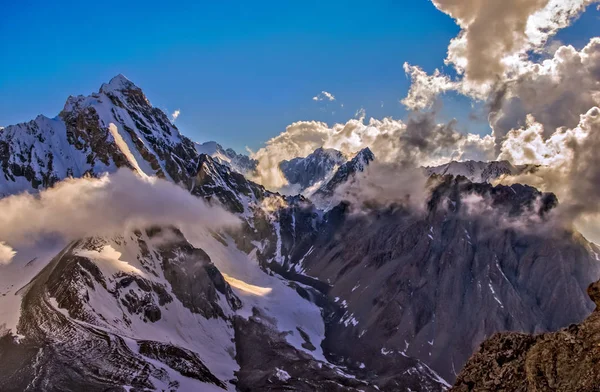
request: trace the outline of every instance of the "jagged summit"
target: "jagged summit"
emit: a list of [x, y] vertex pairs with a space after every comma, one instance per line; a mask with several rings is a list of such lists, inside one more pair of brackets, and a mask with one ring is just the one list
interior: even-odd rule
[[375, 159], [375, 156], [369, 147], [366, 147], [358, 152], [351, 161], [351, 164], [356, 168], [361, 171], [371, 162]]
[[114, 77], [107, 83], [103, 83], [99, 91], [101, 93], [107, 93], [132, 89], [136, 89], [140, 90], [140, 88], [138, 87], [126, 77], [122, 74], [119, 74]]
[[363, 172], [367, 167], [376, 158], [370, 148], [366, 147], [358, 152], [353, 158], [342, 165], [336, 170], [330, 178], [326, 181], [311, 195], [313, 200], [320, 206], [324, 207], [326, 206], [333, 207], [332, 203], [340, 201], [330, 197], [332, 197], [337, 189], [351, 178], [358, 172]]
[[122, 167], [127, 167], [147, 175], [169, 179], [182, 184], [192, 177], [198, 155], [192, 141], [181, 135], [165, 113], [151, 105], [140, 88], [122, 75], [118, 75], [103, 85], [98, 92], [89, 95], [69, 96], [61, 113], [53, 119], [40, 115], [33, 121], [6, 127], [0, 135], [0, 165], [2, 174], [0, 178], [0, 195], [49, 187], [68, 176], [79, 177], [85, 174], [98, 175], [105, 172], [113, 172]]
[[320, 147], [306, 157], [299, 157], [280, 162], [279, 167], [282, 172], [290, 184], [300, 185], [300, 191], [304, 191], [308, 188], [314, 187], [327, 181], [334, 173], [339, 166], [344, 164], [347, 160], [343, 153], [337, 150]]
[[202, 143], [195, 143], [196, 149], [199, 154], [206, 154], [210, 156], [219, 163], [227, 166], [241, 174], [247, 174], [253, 172], [256, 168], [258, 162], [244, 154], [239, 154], [231, 148], [226, 149], [218, 143], [214, 141], [209, 141]]

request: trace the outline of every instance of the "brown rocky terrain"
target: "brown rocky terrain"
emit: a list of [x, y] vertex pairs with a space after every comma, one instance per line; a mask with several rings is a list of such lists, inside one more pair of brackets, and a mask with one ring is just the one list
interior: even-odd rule
[[499, 333], [484, 341], [478, 351], [474, 354], [460, 373], [452, 390], [461, 392], [472, 391], [533, 391], [590, 392], [600, 390], [600, 281], [589, 285], [588, 292], [597, 307], [581, 324], [573, 324], [556, 332], [533, 335], [517, 333]]

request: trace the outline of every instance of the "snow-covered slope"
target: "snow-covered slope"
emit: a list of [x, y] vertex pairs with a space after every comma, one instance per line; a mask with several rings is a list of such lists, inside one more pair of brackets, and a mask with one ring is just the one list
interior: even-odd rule
[[[12, 360], [19, 359], [20, 372], [0, 377], [0, 390], [97, 390], [112, 387], [182, 390], [222, 390], [239, 367], [232, 356], [234, 350], [231, 320], [240, 302], [203, 250], [192, 247], [177, 231], [152, 229], [127, 233], [109, 238], [89, 238], [69, 244], [53, 258], [43, 252], [29, 262], [18, 260], [6, 267], [27, 274], [32, 269], [38, 271], [27, 285], [11, 288], [5, 295], [21, 301], [20, 317], [12, 332], [21, 337], [18, 343], [5, 334], [3, 352], [10, 352]], [[2, 359], [2, 368], [6, 369], [6, 358]], [[2, 284], [7, 284], [2, 273]]]
[[[69, 244], [53, 258], [47, 251], [30, 261], [16, 260], [10, 266], [12, 273], [0, 275], [0, 285], [4, 290], [1, 305], [20, 303], [20, 311], [10, 326], [5, 324], [0, 346], [1, 390], [103, 390], [110, 388], [185, 391], [235, 390], [235, 383], [255, 391], [277, 386], [294, 390], [376, 391], [374, 381], [362, 380], [326, 360], [322, 343], [326, 337], [326, 326], [320, 307], [299, 291], [299, 287], [280, 277], [263, 271], [254, 253], [247, 254], [238, 250], [233, 239], [213, 232], [209, 229], [190, 231], [190, 242], [175, 228], [153, 228], [107, 237], [88, 238]], [[415, 390], [430, 391], [441, 390], [434, 373], [412, 359], [410, 374], [401, 378]], [[20, 283], [4, 279], [20, 275], [17, 270], [29, 276]], [[257, 358], [252, 353], [264, 347], [270, 348]], [[18, 371], [12, 373], [12, 364], [18, 364]]]
[[192, 141], [181, 135], [163, 112], [152, 106], [140, 89], [122, 75], [118, 75], [109, 82], [102, 85], [99, 91], [88, 96], [69, 97], [59, 115], [52, 119], [40, 115], [33, 121], [6, 127], [0, 131], [0, 194], [9, 194], [48, 187], [67, 177], [80, 177], [86, 174], [98, 175], [103, 172], [112, 172], [121, 167], [128, 167], [146, 175], [166, 178], [182, 184], [194, 169], [198, 154]]

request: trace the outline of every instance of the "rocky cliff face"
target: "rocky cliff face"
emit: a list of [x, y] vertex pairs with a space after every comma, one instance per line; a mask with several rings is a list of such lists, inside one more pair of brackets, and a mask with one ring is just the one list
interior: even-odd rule
[[[85, 389], [95, 391], [135, 389], [157, 389], [174, 390], [195, 385], [224, 390], [227, 372], [213, 363], [233, 362], [224, 348], [209, 342], [217, 339], [224, 345], [226, 336], [233, 337], [232, 313], [242, 305], [204, 251], [191, 246], [175, 229], [152, 229], [144, 232], [134, 232], [112, 238], [90, 238], [70, 244], [54, 258], [25, 286], [16, 295], [22, 296], [21, 313], [16, 330], [18, 340], [10, 334], [4, 336], [0, 365], [3, 370], [0, 380], [1, 389], [18, 391], [52, 390], [75, 391]], [[160, 236], [168, 236], [173, 241], [158, 241]], [[207, 366], [217, 369], [215, 376]], [[186, 327], [186, 333], [178, 329]], [[19, 367], [13, 368], [15, 360]]]
[[[398, 207], [350, 215], [344, 203], [326, 213], [315, 240], [292, 257], [290, 268], [329, 285], [328, 297], [338, 305], [335, 321], [330, 324], [331, 332], [325, 345], [347, 360], [368, 363], [371, 358], [350, 348], [356, 346], [378, 348], [389, 354], [397, 353], [418, 358], [452, 381], [478, 344], [497, 331], [539, 332], [553, 330], [583, 319], [593, 306], [585, 294], [586, 286], [600, 275], [597, 247], [575, 233], [564, 232], [537, 234], [535, 230], [526, 232], [499, 224], [498, 217], [511, 216], [518, 220], [538, 200], [541, 206], [533, 213], [542, 215], [557, 202], [553, 195], [544, 195], [529, 187], [517, 185], [509, 187], [474, 184], [464, 179], [446, 177], [435, 190], [426, 212], [417, 214]], [[469, 195], [478, 195], [489, 200], [492, 209], [485, 213], [496, 217], [489, 220], [465, 213]]]
[[600, 387], [600, 353], [598, 349], [600, 341], [600, 281], [589, 285], [588, 292], [596, 308], [581, 324], [573, 324], [556, 332], [533, 335], [517, 333], [499, 333], [486, 340], [468, 362], [457, 378], [453, 391], [488, 391], [492, 390], [513, 391], [597, 391]]
[[347, 158], [339, 151], [332, 149], [319, 148], [305, 158], [300, 157], [292, 159], [288, 161], [284, 160], [279, 165], [282, 172], [290, 184], [299, 185], [299, 193], [309, 188], [313, 187], [317, 188], [327, 182], [335, 172], [339, 166], [347, 162]]

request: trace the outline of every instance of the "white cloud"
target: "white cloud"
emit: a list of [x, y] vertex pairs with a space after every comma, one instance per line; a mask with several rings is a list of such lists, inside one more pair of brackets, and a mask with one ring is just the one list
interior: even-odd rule
[[172, 118], [172, 122], [175, 122], [179, 116], [181, 112], [180, 109], [176, 109], [172, 114], [171, 116]]
[[326, 100], [331, 101], [335, 101], [335, 99], [336, 99], [334, 95], [326, 91], [322, 91], [322, 92], [312, 98], [313, 101], [321, 101]]
[[66, 179], [53, 187], [34, 195], [26, 193], [6, 197], [0, 200], [0, 263], [8, 263], [14, 254], [12, 247], [34, 243], [48, 235], [59, 236], [68, 241], [95, 235], [110, 235], [130, 229], [144, 228], [150, 226], [183, 225], [219, 227], [236, 224], [238, 219], [221, 208], [210, 206], [184, 189], [170, 182], [156, 178], [142, 177], [127, 169], [121, 169], [115, 173], [97, 178]]
[[473, 84], [472, 88], [489, 89], [510, 70], [512, 65], [532, 50], [540, 50], [557, 31], [569, 25], [573, 19], [595, 0], [507, 0], [503, 1], [473, 0], [458, 1], [454, 0], [432, 0], [435, 6], [455, 19], [461, 30], [458, 36], [451, 41], [448, 50], [447, 64], [452, 64], [464, 77], [465, 82]]
[[446, 63], [455, 68], [460, 77], [454, 81], [436, 70], [433, 75], [428, 75], [419, 68], [405, 64], [405, 72], [411, 76], [413, 85], [403, 103], [411, 109], [420, 109], [431, 105], [437, 95], [453, 89], [472, 98], [486, 100], [509, 82], [519, 76], [521, 69], [528, 64], [528, 53], [532, 51], [541, 52], [545, 50], [549, 40], [561, 29], [566, 27], [590, 4], [599, 0], [510, 0], [504, 1], [472, 0], [459, 1], [453, 0], [432, 0], [433, 4], [443, 12], [453, 17], [461, 28], [460, 34], [449, 43]]
[[419, 110], [431, 107], [438, 95], [450, 90], [454, 90], [458, 88], [458, 83], [452, 82], [448, 76], [442, 75], [438, 69], [435, 70], [433, 75], [429, 75], [417, 66], [413, 66], [405, 62], [403, 66], [405, 73], [409, 75], [411, 79], [411, 85], [407, 97], [400, 102], [412, 110]]
[[524, 60], [520, 65], [518, 72], [498, 93], [491, 106], [490, 123], [500, 142], [510, 130], [524, 125], [528, 114], [533, 115], [537, 121], [542, 124], [547, 136], [560, 126], [572, 128], [578, 124], [580, 114], [585, 113], [590, 107], [600, 105], [600, 38], [592, 38], [586, 46], [579, 51], [571, 46], [562, 46], [556, 49], [552, 57], [539, 63]]
[[499, 159], [506, 159], [518, 164], [533, 164], [542, 165], [534, 171], [521, 175], [500, 179], [504, 183], [527, 183], [541, 190], [553, 192], [558, 196], [560, 203], [557, 209], [560, 221], [566, 225], [576, 225], [590, 240], [600, 243], [600, 208], [597, 202], [600, 198], [600, 140], [600, 108], [593, 107], [580, 117], [579, 125], [572, 128], [558, 128], [548, 138], [544, 137], [545, 131], [543, 125], [529, 115], [527, 127], [510, 131], [502, 145]]
[[330, 126], [326, 123], [314, 121], [301, 121], [289, 125], [284, 132], [268, 141], [265, 147], [252, 154], [253, 158], [258, 160], [257, 173], [252, 179], [271, 189], [279, 189], [288, 184], [278, 166], [281, 161], [309, 155], [318, 147], [333, 148], [349, 155], [353, 154], [366, 147], [370, 147], [379, 162], [393, 162], [398, 163], [408, 161], [417, 166], [424, 165], [437, 165], [445, 162], [449, 159], [468, 159], [477, 158], [485, 160], [493, 158], [494, 143], [491, 136], [483, 137], [471, 134], [466, 135], [454, 130], [454, 122], [447, 124], [438, 124], [434, 121], [435, 113], [428, 113], [412, 116], [405, 122], [391, 118], [377, 119], [371, 118], [367, 122], [363, 112], [359, 111], [356, 118], [343, 123], [337, 123]]
[[12, 259], [15, 255], [16, 253], [13, 248], [3, 242], [0, 242], [0, 265], [6, 264], [10, 263]]

